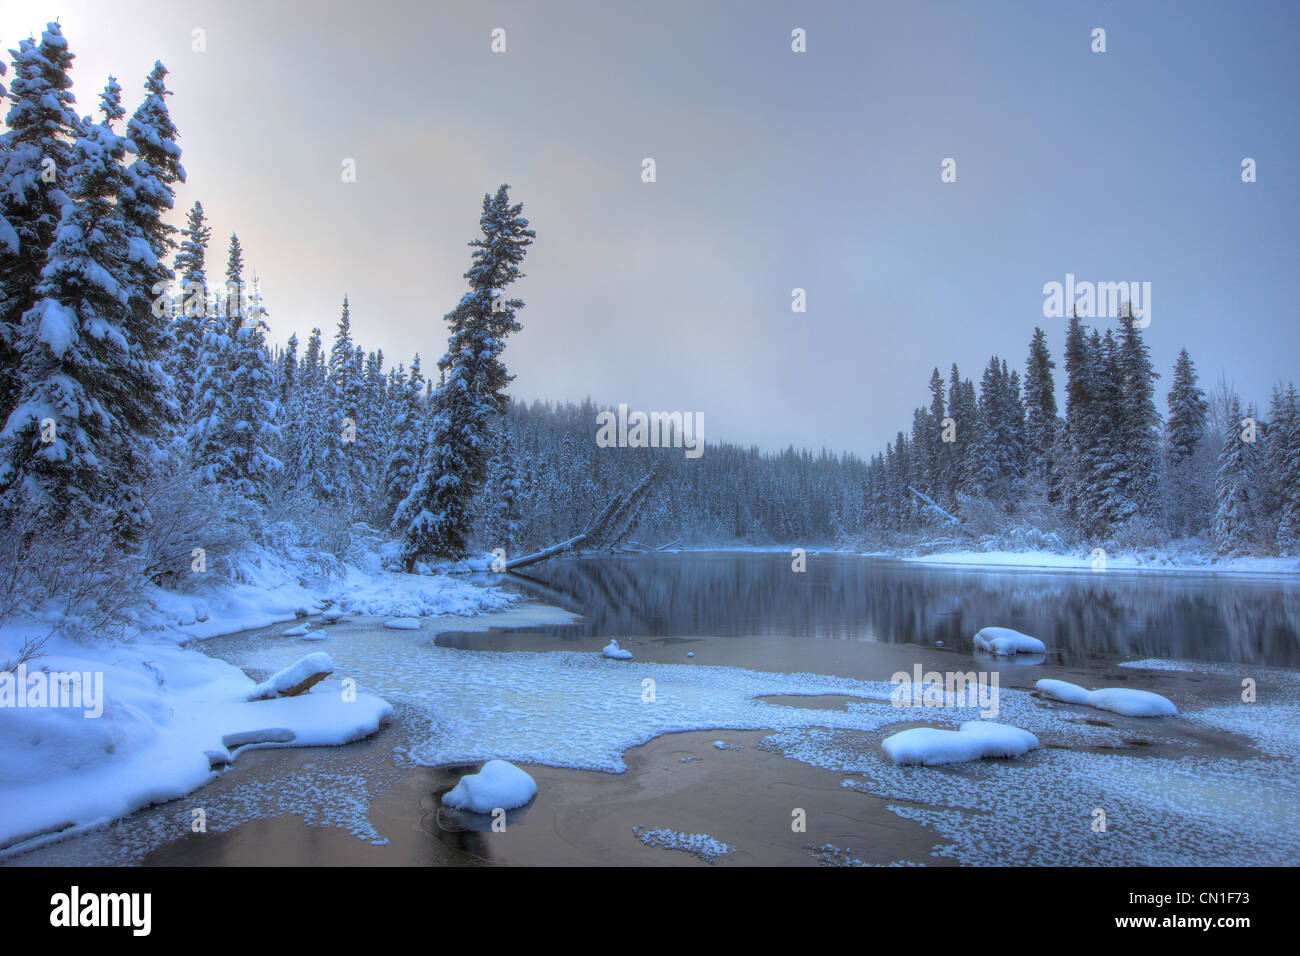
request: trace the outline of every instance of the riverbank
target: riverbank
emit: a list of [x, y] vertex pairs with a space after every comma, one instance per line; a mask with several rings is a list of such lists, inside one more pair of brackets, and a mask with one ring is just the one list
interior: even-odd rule
[[1110, 552], [1100, 555], [1087, 551], [1061, 553], [1048, 551], [964, 550], [917, 553], [924, 549], [906, 548], [878, 551], [860, 551], [844, 547], [792, 545], [702, 545], [669, 549], [665, 553], [722, 553], [787, 554], [794, 560], [796, 548], [808, 556], [833, 554], [874, 558], [945, 567], [991, 570], [1033, 570], [1090, 572], [1123, 571], [1236, 575], [1285, 578], [1300, 577], [1300, 557], [1227, 557], [1200, 551], [1149, 549]]

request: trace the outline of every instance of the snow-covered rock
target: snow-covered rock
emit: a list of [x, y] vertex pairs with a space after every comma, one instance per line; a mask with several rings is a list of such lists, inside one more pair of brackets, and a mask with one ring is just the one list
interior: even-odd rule
[[1020, 756], [1040, 746], [1037, 737], [1030, 732], [1011, 726], [990, 721], [970, 721], [962, 724], [958, 731], [924, 727], [908, 729], [892, 735], [882, 740], [882, 747], [895, 764], [930, 766], [970, 761], [990, 757], [1011, 757]]
[[327, 624], [335, 624], [344, 616], [344, 612], [338, 609], [331, 609], [323, 612], [321, 616], [322, 620]]
[[1047, 696], [1066, 703], [1082, 705], [1130, 716], [1148, 717], [1153, 716], [1173, 716], [1179, 714], [1176, 706], [1164, 696], [1149, 691], [1127, 688], [1106, 688], [1090, 691], [1080, 686], [1066, 681], [1050, 679], [1042, 679], [1036, 682], [1036, 689]]
[[276, 697], [289, 697], [301, 694], [333, 672], [333, 662], [329, 655], [323, 652], [316, 652], [307, 655], [293, 665], [280, 671], [267, 680], [256, 686], [248, 695], [247, 700], [261, 700]]
[[442, 802], [445, 806], [477, 813], [491, 813], [496, 810], [508, 810], [520, 807], [532, 800], [537, 793], [536, 783], [528, 773], [507, 761], [499, 760], [488, 760], [478, 773], [466, 775], [460, 779], [454, 788], [442, 796]]
[[309, 632], [309, 628], [305, 625], [299, 625], [284, 631], [283, 631], [281, 636], [290, 637], [299, 637], [307, 635]]
[[420, 628], [420, 622], [418, 618], [404, 617], [387, 618], [383, 623], [383, 627], [398, 630], [415, 630]]
[[633, 654], [629, 651], [620, 647], [615, 639], [612, 639], [602, 650], [603, 657], [614, 659], [625, 660], [633, 658]]
[[1009, 628], [999, 627], [984, 627], [974, 635], [974, 643], [976, 648], [998, 656], [1008, 657], [1017, 654], [1046, 653], [1046, 645], [1040, 640]]

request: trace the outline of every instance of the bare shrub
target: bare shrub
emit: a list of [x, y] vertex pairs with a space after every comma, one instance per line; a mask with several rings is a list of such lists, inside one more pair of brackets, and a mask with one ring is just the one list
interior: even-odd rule
[[251, 539], [250, 529], [255, 528], [257, 519], [254, 507], [237, 496], [201, 481], [197, 473], [183, 463], [156, 474], [145, 489], [144, 498], [151, 520], [139, 543], [142, 572], [147, 579], [161, 585], [173, 586], [190, 572], [195, 548], [202, 548], [209, 570], [220, 569], [223, 561], [244, 548]]
[[127, 611], [137, 598], [143, 583], [140, 558], [132, 549], [124, 548], [110, 518], [99, 518], [76, 527], [55, 525], [41, 508], [17, 508], [6, 514], [0, 529], [0, 625], [23, 615], [42, 624], [40, 629], [20, 646], [16, 658], [3, 664], [3, 671], [39, 657], [48, 640], [60, 631], [76, 637], [123, 630], [131, 624]]

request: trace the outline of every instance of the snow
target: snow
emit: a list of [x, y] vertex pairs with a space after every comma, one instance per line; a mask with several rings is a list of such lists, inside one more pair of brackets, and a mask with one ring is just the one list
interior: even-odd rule
[[882, 740], [882, 748], [895, 764], [928, 766], [971, 761], [992, 757], [1003, 758], [1020, 756], [1039, 747], [1039, 741], [1034, 734], [1018, 728], [990, 721], [967, 721], [957, 731], [924, 727], [912, 728], [892, 735]]
[[1128, 716], [1148, 717], [1177, 715], [1178, 711], [1173, 703], [1161, 695], [1147, 691], [1129, 688], [1106, 688], [1090, 691], [1078, 685], [1066, 681], [1051, 679], [1040, 679], [1035, 686], [1039, 691], [1049, 697], [1067, 703], [1083, 705]]
[[602, 649], [603, 656], [611, 659], [628, 660], [633, 658], [633, 654], [628, 650], [620, 648], [617, 640], [611, 639], [609, 643]]
[[974, 635], [975, 648], [986, 651], [994, 655], [1007, 657], [1017, 654], [1041, 654], [1046, 652], [1046, 647], [1042, 641], [1008, 628], [998, 627], [984, 627]]
[[537, 795], [537, 784], [527, 772], [506, 761], [494, 759], [486, 762], [478, 773], [464, 775], [452, 790], [442, 796], [442, 803], [447, 806], [482, 814], [492, 813], [497, 810], [508, 810], [524, 806]]
[[56, 358], [62, 358], [78, 337], [78, 320], [74, 311], [53, 298], [44, 298], [35, 306], [39, 312], [38, 341], [48, 346]]
[[[92, 720], [69, 708], [0, 708], [0, 857], [100, 826], [154, 803], [179, 798], [214, 779], [213, 769], [249, 747], [338, 745], [372, 734], [393, 712], [390, 704], [374, 694], [365, 671], [351, 671], [360, 686], [345, 696], [339, 679], [326, 678], [299, 696], [250, 701], [246, 698], [295, 685], [296, 670], [318, 667], [332, 655], [303, 655], [296, 641], [263, 641], [284, 650], [282, 659], [249, 671], [275, 675], [260, 684], [236, 667], [180, 643], [295, 621], [300, 610], [334, 602], [345, 612], [396, 616], [414, 606], [422, 613], [475, 615], [516, 604], [519, 597], [461, 579], [388, 573], [374, 566], [342, 565], [332, 574], [311, 575], [313, 563], [253, 547], [233, 558], [229, 575], [195, 574], [176, 591], [150, 584], [128, 612], [133, 622], [123, 638], [74, 639], [62, 625], [35, 664], [50, 670], [103, 675], [103, 714]], [[22, 642], [64, 623], [42, 608], [0, 627], [0, 662], [12, 659]], [[298, 623], [287, 636], [323, 640]], [[535, 615], [553, 622], [572, 620], [571, 614]], [[479, 617], [466, 617], [457, 626], [473, 630]]]
[[416, 630], [420, 628], [420, 622], [418, 618], [401, 617], [387, 619], [382, 623], [385, 628], [397, 630]]
[[909, 556], [900, 556], [890, 553], [873, 555], [939, 567], [969, 567], [1064, 571], [1101, 574], [1123, 571], [1170, 573], [1234, 574], [1264, 576], [1292, 576], [1300, 572], [1300, 559], [1280, 557], [1242, 557], [1229, 559], [1199, 552], [1155, 550], [1146, 549], [1136, 554], [1107, 554], [1104, 570], [1094, 570], [1094, 560], [1091, 553], [1061, 554], [1044, 551], [959, 551]]
[[278, 672], [267, 680], [256, 686], [249, 694], [247, 699], [252, 700], [280, 696], [316, 675], [327, 676], [333, 672], [333, 662], [327, 653], [316, 652], [307, 655], [296, 663]]
[[306, 636], [309, 632], [309, 628], [306, 624], [302, 624], [284, 631], [283, 631], [281, 636], [290, 637]]
[[252, 702], [247, 700], [257, 685], [239, 669], [192, 649], [150, 642], [81, 644], [60, 636], [52, 639], [40, 664], [54, 670], [102, 673], [105, 698], [103, 717], [86, 721], [79, 710], [64, 708], [0, 708], [0, 856], [103, 824], [148, 805], [181, 797], [213, 779], [211, 754], [234, 759], [226, 740], [263, 740], [250, 746], [322, 746], [343, 744], [374, 733], [393, 711], [388, 702], [364, 692], [345, 700], [337, 682], [324, 681], [300, 696]]

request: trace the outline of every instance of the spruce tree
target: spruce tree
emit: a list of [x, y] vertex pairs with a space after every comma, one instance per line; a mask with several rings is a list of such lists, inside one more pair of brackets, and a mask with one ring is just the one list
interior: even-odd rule
[[5, 489], [9, 507], [38, 508], [52, 524], [84, 528], [110, 517], [118, 519], [117, 532], [127, 540], [139, 532], [132, 509], [123, 504], [132, 492], [133, 466], [141, 453], [139, 447], [157, 432], [151, 397], [142, 391], [153, 382], [143, 375], [139, 346], [130, 336], [128, 228], [118, 211], [128, 142], [110, 126], [121, 115], [120, 90], [111, 80], [101, 100], [104, 121], [82, 120], [66, 179], [74, 185], [36, 289], [37, 301], [23, 316], [16, 341], [21, 357], [19, 399], [0, 436], [3, 447], [0, 483]]
[[494, 196], [485, 195], [480, 223], [482, 238], [471, 241], [473, 265], [466, 274], [471, 289], [447, 318], [451, 331], [447, 352], [438, 364], [444, 379], [435, 396], [427, 443], [415, 485], [399, 507], [393, 521], [404, 530], [403, 560], [409, 572], [423, 555], [457, 559], [466, 554], [472, 500], [484, 480], [494, 423], [506, 408], [505, 389], [511, 379], [500, 359], [506, 336], [520, 327], [515, 316], [524, 302], [505, 298], [505, 289], [523, 275], [519, 267], [535, 234], [522, 214], [522, 204], [510, 205], [507, 185], [502, 185]]
[[1178, 464], [1191, 458], [1202, 441], [1206, 427], [1208, 408], [1204, 392], [1197, 385], [1197, 375], [1186, 348], [1180, 351], [1175, 363], [1170, 391], [1167, 395], [1169, 413], [1165, 433], [1165, 457], [1170, 464]]
[[230, 446], [230, 411], [234, 401], [232, 384], [235, 338], [243, 319], [242, 250], [236, 235], [232, 234], [227, 262], [225, 295], [216, 297], [203, 323], [202, 351], [199, 361], [193, 420], [187, 432], [187, 443], [192, 457], [203, 479], [211, 483], [225, 482], [234, 472]]
[[256, 282], [253, 282], [239, 327], [235, 330], [231, 353], [230, 404], [226, 419], [229, 468], [225, 478], [235, 491], [249, 501], [265, 505], [273, 478], [283, 471], [283, 464], [271, 452], [280, 439], [274, 377], [265, 344], [266, 314]]
[[1281, 460], [1277, 467], [1276, 487], [1279, 498], [1279, 518], [1276, 537], [1278, 554], [1293, 555], [1300, 552], [1300, 404], [1294, 384], [1289, 384], [1279, 401], [1273, 424], [1273, 440], [1280, 451]]
[[1058, 431], [1057, 402], [1052, 371], [1056, 366], [1050, 355], [1043, 329], [1036, 327], [1030, 344], [1024, 381], [1024, 402], [1026, 413], [1025, 437], [1027, 448], [1027, 467], [1029, 477], [1043, 482], [1050, 500], [1055, 500], [1054, 491], [1056, 467], [1053, 457]]
[[74, 143], [81, 134], [81, 120], [74, 110], [69, 72], [74, 58], [57, 22], [48, 23], [39, 43], [28, 37], [20, 41], [18, 50], [9, 50], [13, 60], [13, 75], [7, 91], [11, 104], [5, 119], [7, 129], [0, 137], [0, 222], [5, 223], [0, 238], [0, 416], [12, 412], [22, 387], [18, 372], [22, 359], [16, 344], [23, 318], [41, 296], [42, 271], [71, 191]]
[[944, 500], [947, 496], [946, 476], [951, 466], [951, 445], [943, 441], [944, 427], [943, 422], [947, 415], [945, 396], [945, 381], [936, 366], [929, 381], [931, 397], [929, 409], [929, 426], [933, 433], [929, 437], [931, 449], [930, 455], [931, 471], [927, 477], [928, 493], [937, 500]]
[[1122, 494], [1130, 509], [1129, 513], [1120, 516], [1120, 520], [1141, 516], [1156, 520], [1159, 510], [1160, 446], [1159, 441], [1161, 418], [1155, 404], [1154, 383], [1158, 376], [1153, 368], [1137, 322], [1126, 307], [1120, 318], [1121, 331], [1116, 352], [1117, 371], [1120, 379], [1120, 390], [1115, 408], [1115, 418], [1119, 428], [1118, 445], [1124, 475]]
[[1227, 556], [1240, 556], [1249, 554], [1255, 537], [1255, 503], [1252, 499], [1253, 471], [1253, 444], [1243, 440], [1240, 410], [1237, 398], [1233, 396], [1230, 404], [1226, 431], [1215, 480], [1215, 494], [1216, 508], [1213, 526], [1213, 539], [1217, 552]]
[[206, 320], [209, 311], [207, 283], [205, 273], [206, 250], [210, 235], [201, 203], [196, 201], [189, 211], [185, 228], [181, 232], [182, 239], [173, 264], [180, 285], [173, 311], [173, 337], [176, 344], [168, 367], [175, 383], [181, 420], [188, 426], [194, 423]]

